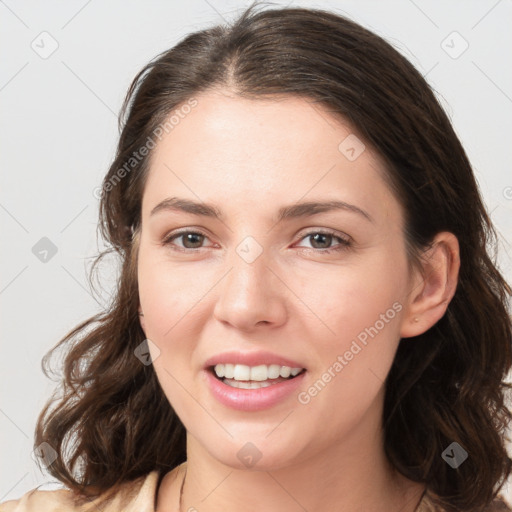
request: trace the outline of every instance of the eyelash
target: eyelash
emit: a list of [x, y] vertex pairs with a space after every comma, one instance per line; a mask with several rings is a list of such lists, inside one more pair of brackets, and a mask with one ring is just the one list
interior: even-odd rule
[[[336, 232], [329, 230], [324, 230], [320, 229], [311, 231], [303, 235], [299, 240], [299, 242], [306, 238], [316, 234], [329, 235], [340, 241], [339, 245], [337, 247], [324, 249], [308, 248], [301, 247], [300, 249], [304, 250], [307, 252], [311, 252], [311, 251], [323, 254], [330, 254], [334, 252], [339, 252], [347, 249], [351, 247], [351, 241], [347, 238], [340, 237]], [[209, 238], [206, 234], [198, 230], [194, 231], [189, 229], [171, 233], [165, 237], [162, 243], [163, 246], [167, 246], [173, 250], [187, 253], [196, 252], [203, 247], [195, 248], [184, 248], [176, 246], [173, 246], [172, 241], [186, 234], [200, 235]]]

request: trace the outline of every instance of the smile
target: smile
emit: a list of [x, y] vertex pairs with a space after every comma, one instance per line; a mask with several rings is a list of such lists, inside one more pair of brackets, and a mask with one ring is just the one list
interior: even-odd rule
[[306, 373], [305, 369], [274, 365], [262, 365], [251, 367], [243, 365], [218, 364], [205, 370], [205, 375], [209, 389], [216, 400], [227, 407], [243, 411], [260, 411], [274, 406], [291, 396], [301, 384]]

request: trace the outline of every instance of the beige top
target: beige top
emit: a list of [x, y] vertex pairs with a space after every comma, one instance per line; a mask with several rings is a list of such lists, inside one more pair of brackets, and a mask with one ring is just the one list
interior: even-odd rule
[[[98, 500], [93, 500], [82, 506], [76, 506], [72, 499], [72, 492], [66, 489], [58, 490], [40, 490], [36, 488], [23, 495], [20, 499], [8, 501], [0, 504], [0, 512], [98, 512], [99, 508], [95, 505]], [[156, 499], [158, 488], [159, 472], [153, 471], [141, 478], [142, 484], [137, 493], [130, 492], [130, 487], [133, 487], [133, 482], [127, 483], [125, 488], [116, 495], [114, 499], [105, 506], [100, 507], [102, 512], [155, 512]], [[415, 512], [443, 512], [433, 507], [427, 492]], [[487, 510], [491, 512], [501, 512], [510, 511], [507, 505], [501, 500], [497, 500]], [[126, 500], [121, 506], [121, 492]]]
[[[142, 477], [144, 481], [136, 494], [130, 493], [130, 488], [128, 483], [105, 507], [99, 508], [95, 505], [99, 499], [93, 500], [81, 506], [77, 506], [72, 499], [72, 493], [69, 489], [49, 490], [41, 490], [33, 489], [24, 494], [20, 499], [8, 501], [0, 504], [0, 512], [100, 512], [145, 512], [155, 512], [155, 503], [159, 473], [155, 470]], [[122, 492], [126, 501], [121, 505]]]

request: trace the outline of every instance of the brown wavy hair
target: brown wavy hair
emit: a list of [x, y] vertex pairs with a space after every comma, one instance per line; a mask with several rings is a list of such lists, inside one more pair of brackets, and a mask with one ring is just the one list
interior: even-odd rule
[[[387, 181], [405, 210], [405, 236], [413, 263], [440, 230], [452, 232], [459, 239], [461, 264], [457, 289], [444, 317], [421, 336], [401, 340], [387, 380], [383, 421], [386, 453], [393, 466], [410, 480], [425, 483], [436, 503], [449, 511], [480, 511], [495, 498], [512, 468], [505, 442], [511, 415], [506, 403], [507, 374], [512, 364], [512, 332], [508, 300], [512, 291], [496, 266], [497, 235], [484, 206], [468, 157], [430, 86], [410, 62], [382, 38], [345, 17], [319, 9], [289, 8], [261, 9], [257, 2], [242, 12], [234, 22], [190, 34], [171, 49], [158, 55], [137, 74], [128, 90], [119, 118], [120, 136], [115, 157], [103, 181], [98, 227], [109, 248], [97, 256], [90, 274], [104, 255], [111, 253], [120, 258], [120, 271], [109, 309], [88, 319], [69, 332], [42, 360], [43, 372], [48, 376], [49, 361], [57, 347], [66, 350], [59, 394], [55, 393], [38, 417], [34, 447], [46, 441], [59, 455], [47, 470], [80, 496], [97, 496], [157, 469], [161, 477], [186, 459], [186, 430], [164, 395], [152, 366], [142, 364], [133, 352], [145, 338], [138, 317], [137, 253], [140, 233], [142, 196], [152, 153], [130, 160], [151, 139], [173, 111], [206, 90], [227, 88], [242, 97], [253, 99], [283, 95], [301, 96], [351, 123], [361, 138], [385, 160]], [[455, 440], [469, 453], [468, 459], [455, 470], [444, 461], [440, 454]], [[121, 169], [129, 161], [130, 169], [119, 179]]]

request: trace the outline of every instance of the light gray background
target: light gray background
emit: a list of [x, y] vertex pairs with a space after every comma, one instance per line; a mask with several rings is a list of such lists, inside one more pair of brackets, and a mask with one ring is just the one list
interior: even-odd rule
[[[113, 158], [118, 134], [116, 117], [129, 84], [139, 69], [158, 53], [172, 46], [189, 33], [232, 18], [250, 1], [233, 0], [148, 1], [0, 1], [0, 45], [1, 159], [0, 220], [2, 227], [0, 298], [2, 309], [0, 375], [0, 501], [17, 498], [35, 486], [54, 479], [40, 473], [31, 457], [33, 433], [37, 416], [53, 388], [53, 383], [45, 378], [40, 367], [41, 358], [71, 327], [100, 310], [113, 284], [114, 267], [105, 266], [103, 292], [94, 297], [85, 277], [94, 256], [104, 245], [96, 239], [98, 201], [93, 194]], [[511, 148], [512, 138], [512, 70], [510, 66], [512, 7], [511, 0], [445, 1], [440, 0], [350, 1], [281, 1], [274, 4], [328, 8], [344, 13], [389, 40], [419, 68], [438, 93], [472, 161], [489, 211], [502, 235], [500, 265], [511, 281], [512, 197]], [[44, 264], [31, 250], [42, 237], [48, 237], [59, 251]], [[31, 46], [37, 47], [39, 52], [50, 51], [53, 37], [59, 47], [49, 58], [42, 58]], [[468, 49], [458, 57], [467, 41]], [[46, 30], [51, 36], [39, 35]]]

